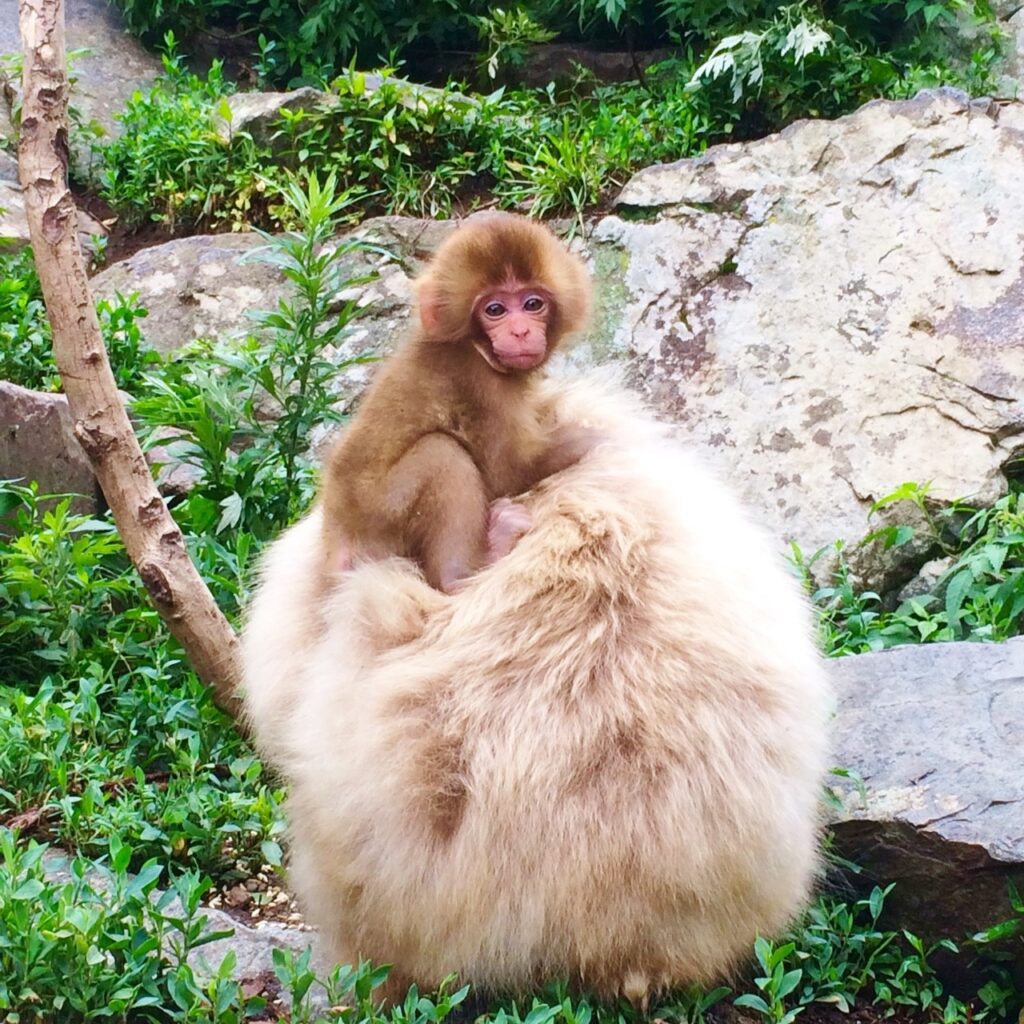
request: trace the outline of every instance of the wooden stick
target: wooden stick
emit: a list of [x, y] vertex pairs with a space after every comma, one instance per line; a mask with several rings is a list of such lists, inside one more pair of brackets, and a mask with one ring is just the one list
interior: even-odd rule
[[88, 455], [128, 553], [158, 611], [184, 649], [201, 680], [212, 688], [216, 705], [236, 717], [240, 704], [235, 690], [240, 680], [239, 641], [190, 559], [180, 531], [157, 490], [115, 384], [91, 294], [78, 237], [76, 205], [67, 184], [68, 148], [67, 109], [69, 85], [66, 69], [64, 13], [61, 0], [20, 0], [20, 27], [24, 57], [23, 96], [19, 164], [30, 236], [52, 333], [54, 356], [64, 384], [76, 436]]

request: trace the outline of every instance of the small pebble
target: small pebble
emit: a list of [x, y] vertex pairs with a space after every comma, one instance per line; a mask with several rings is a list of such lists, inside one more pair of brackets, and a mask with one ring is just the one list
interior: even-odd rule
[[231, 907], [241, 908], [249, 906], [252, 901], [252, 896], [245, 886], [241, 885], [236, 885], [229, 890], [225, 895], [224, 899], [227, 905]]

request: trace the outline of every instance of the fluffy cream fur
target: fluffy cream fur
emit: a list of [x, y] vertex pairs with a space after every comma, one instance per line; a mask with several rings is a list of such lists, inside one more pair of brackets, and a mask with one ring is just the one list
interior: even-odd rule
[[319, 535], [316, 511], [281, 538], [270, 551], [245, 637], [247, 707], [260, 747], [291, 784], [291, 878], [331, 957], [347, 962], [359, 956], [395, 964], [394, 985], [434, 986], [450, 972], [487, 989], [523, 989], [548, 976], [565, 975], [582, 987], [643, 1001], [655, 989], [718, 978], [762, 935], [782, 928], [806, 899], [814, 872], [828, 696], [802, 596], [765, 537], [747, 520], [730, 494], [615, 387], [594, 380], [558, 390], [560, 416], [608, 427], [615, 438], [526, 498], [536, 524], [509, 555], [450, 598], [428, 588], [411, 565], [397, 560], [360, 567], [317, 604]]

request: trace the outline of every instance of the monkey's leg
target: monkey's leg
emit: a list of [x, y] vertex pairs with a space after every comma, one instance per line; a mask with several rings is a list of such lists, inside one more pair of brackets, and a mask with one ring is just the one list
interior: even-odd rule
[[433, 433], [424, 436], [412, 446], [392, 469], [388, 479], [388, 497], [393, 515], [408, 516], [410, 547], [417, 553], [429, 585], [448, 593], [454, 592], [462, 580], [486, 564], [488, 547], [488, 498], [480, 473], [468, 452], [447, 434]]

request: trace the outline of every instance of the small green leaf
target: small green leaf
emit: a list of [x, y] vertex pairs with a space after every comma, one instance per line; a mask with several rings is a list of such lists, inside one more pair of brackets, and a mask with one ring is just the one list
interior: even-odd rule
[[735, 1006], [752, 1008], [767, 1016], [771, 1016], [771, 1011], [767, 1002], [760, 996], [750, 993], [746, 993], [736, 998], [733, 1002]]
[[945, 608], [948, 626], [958, 632], [962, 607], [966, 597], [974, 581], [973, 573], [968, 569], [963, 569], [952, 578], [947, 587], [945, 598]]
[[26, 879], [11, 895], [12, 900], [32, 900], [37, 898], [44, 890], [44, 885], [39, 879]]

